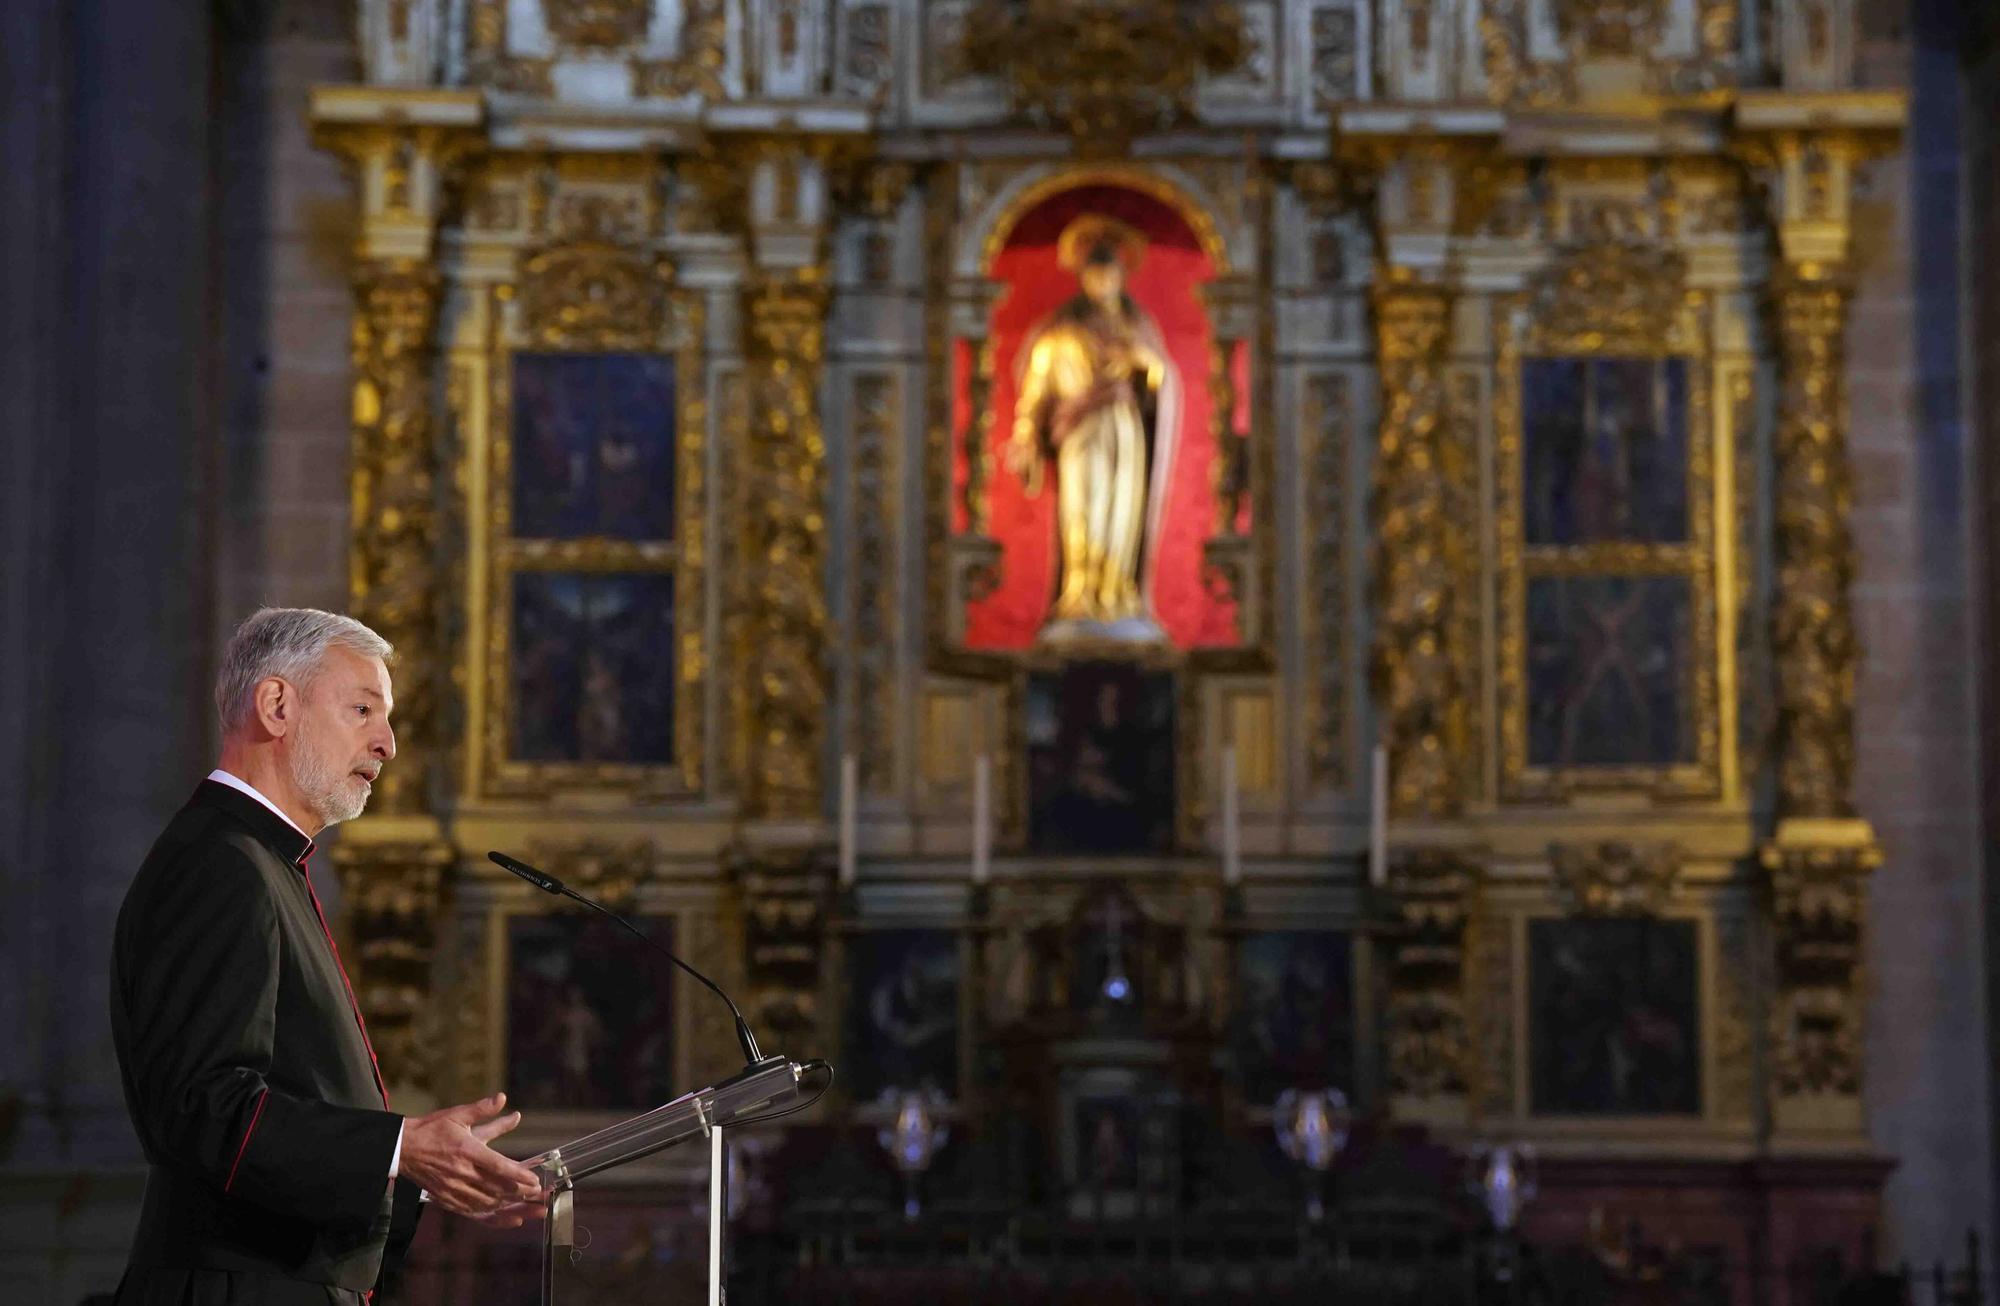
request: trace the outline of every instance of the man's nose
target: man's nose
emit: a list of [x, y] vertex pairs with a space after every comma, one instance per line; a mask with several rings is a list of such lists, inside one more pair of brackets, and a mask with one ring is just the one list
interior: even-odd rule
[[371, 753], [382, 761], [392, 760], [397, 752], [393, 728], [384, 723], [380, 734], [371, 745]]

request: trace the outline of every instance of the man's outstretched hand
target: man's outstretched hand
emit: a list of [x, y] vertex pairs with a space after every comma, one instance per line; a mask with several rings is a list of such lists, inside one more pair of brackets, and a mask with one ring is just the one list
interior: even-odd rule
[[427, 1190], [433, 1200], [451, 1212], [503, 1227], [516, 1227], [542, 1204], [539, 1177], [527, 1167], [491, 1149], [487, 1144], [519, 1126], [520, 1112], [505, 1112], [505, 1093], [497, 1093], [485, 1099], [405, 1120], [399, 1174]]

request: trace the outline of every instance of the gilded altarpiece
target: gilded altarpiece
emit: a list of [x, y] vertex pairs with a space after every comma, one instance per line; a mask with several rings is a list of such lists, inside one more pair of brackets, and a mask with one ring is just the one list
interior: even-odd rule
[[[1851, 168], [1901, 120], [1897, 97], [1851, 90], [1852, 6], [1828, 0], [1277, 0], [1216, 6], [1002, 3], [476, 0], [457, 6], [364, 3], [364, 86], [321, 94], [314, 112], [359, 171], [365, 232], [356, 288], [356, 602], [416, 644], [435, 629], [417, 747], [432, 769], [344, 842], [365, 1006], [438, 1097], [478, 1096], [532, 1045], [571, 1057], [542, 1090], [608, 1105], [627, 1089], [589, 1051], [611, 1037], [661, 1050], [637, 1081], [647, 1093], [728, 1070], [727, 1017], [688, 984], [657, 989], [658, 1009], [602, 1011], [602, 975], [564, 962], [547, 901], [478, 862], [504, 846], [632, 912], [742, 994], [794, 1054], [882, 1049], [864, 1088], [938, 1087], [955, 1119], [1037, 1098], [1053, 1139], [1098, 1126], [1069, 1108], [1143, 1083], [1238, 1129], [1266, 1127], [1278, 1093], [1321, 1078], [1457, 1149], [1524, 1140], [1544, 1148], [1538, 1237], [1584, 1239], [1593, 1205], [1618, 1220], [1698, 1190], [1669, 1235], [1751, 1258], [1746, 1210], [1794, 1181], [1870, 1204], [1881, 1173], [1861, 1125], [1861, 981], [1866, 877], [1881, 858], [1852, 800], [1852, 556], [1839, 365]], [[1120, 509], [1067, 543], [1058, 473], [1073, 429], [1159, 456]], [[1029, 402], [1040, 345], [1083, 322], [1113, 339], [1087, 403]], [[1145, 1074], [1062, 1064], [1066, 1040], [1107, 1033], [1151, 1042]], [[990, 882], [970, 883], [979, 758], [992, 763]], [[843, 754], [856, 754], [852, 885], [835, 881]], [[836, 1093], [820, 1120], [879, 1123], [868, 1104]], [[1083, 811], [1093, 837], [1046, 838], [1053, 813]]]

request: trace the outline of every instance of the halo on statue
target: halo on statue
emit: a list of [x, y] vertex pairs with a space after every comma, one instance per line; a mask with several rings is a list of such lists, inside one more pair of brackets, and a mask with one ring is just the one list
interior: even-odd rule
[[1108, 248], [1129, 276], [1143, 264], [1147, 246], [1146, 236], [1128, 224], [1102, 213], [1086, 213], [1071, 221], [1060, 233], [1057, 243], [1057, 265], [1064, 271], [1076, 273], [1101, 250]]

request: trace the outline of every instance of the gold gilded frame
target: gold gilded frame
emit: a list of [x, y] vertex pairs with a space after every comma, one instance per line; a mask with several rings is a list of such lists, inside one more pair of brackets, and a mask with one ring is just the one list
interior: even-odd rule
[[[1674, 251], [1624, 244], [1593, 244], [1562, 251], [1528, 294], [1511, 294], [1495, 302], [1494, 513], [1497, 550], [1499, 747], [1501, 798], [1516, 801], [1553, 801], [1580, 791], [1638, 791], [1660, 799], [1713, 799], [1721, 796], [1723, 702], [1717, 595], [1722, 514], [1736, 511], [1719, 497], [1716, 466], [1729, 461], [1713, 400], [1717, 373], [1709, 293], [1685, 289], [1683, 260]], [[1560, 767], [1530, 765], [1527, 746], [1526, 595], [1530, 578], [1579, 575], [1684, 576], [1690, 579], [1693, 628], [1690, 721], [1695, 743], [1693, 761], [1674, 764]], [[1527, 546], [1522, 513], [1524, 437], [1520, 367], [1530, 357], [1681, 357], [1688, 364], [1688, 540], [1678, 544], [1615, 542], [1569, 546]]]
[[[545, 799], [562, 790], [611, 791], [641, 802], [697, 796], [706, 786], [707, 687], [708, 417], [703, 302], [699, 294], [676, 285], [670, 264], [626, 247], [589, 239], [549, 247], [522, 258], [516, 281], [496, 288], [496, 319], [488, 346], [488, 426], [485, 509], [484, 673], [479, 791], [482, 796]], [[674, 758], [669, 764], [525, 761], [512, 756], [516, 732], [511, 691], [511, 597], [513, 576], [524, 571], [557, 571], [670, 573], [674, 579], [675, 639]], [[557, 541], [521, 540], [512, 537], [512, 362], [518, 352], [654, 352], [674, 359], [676, 539], [669, 541], [628, 541], [599, 538]], [[592, 312], [590, 304], [611, 304], [612, 311]]]

